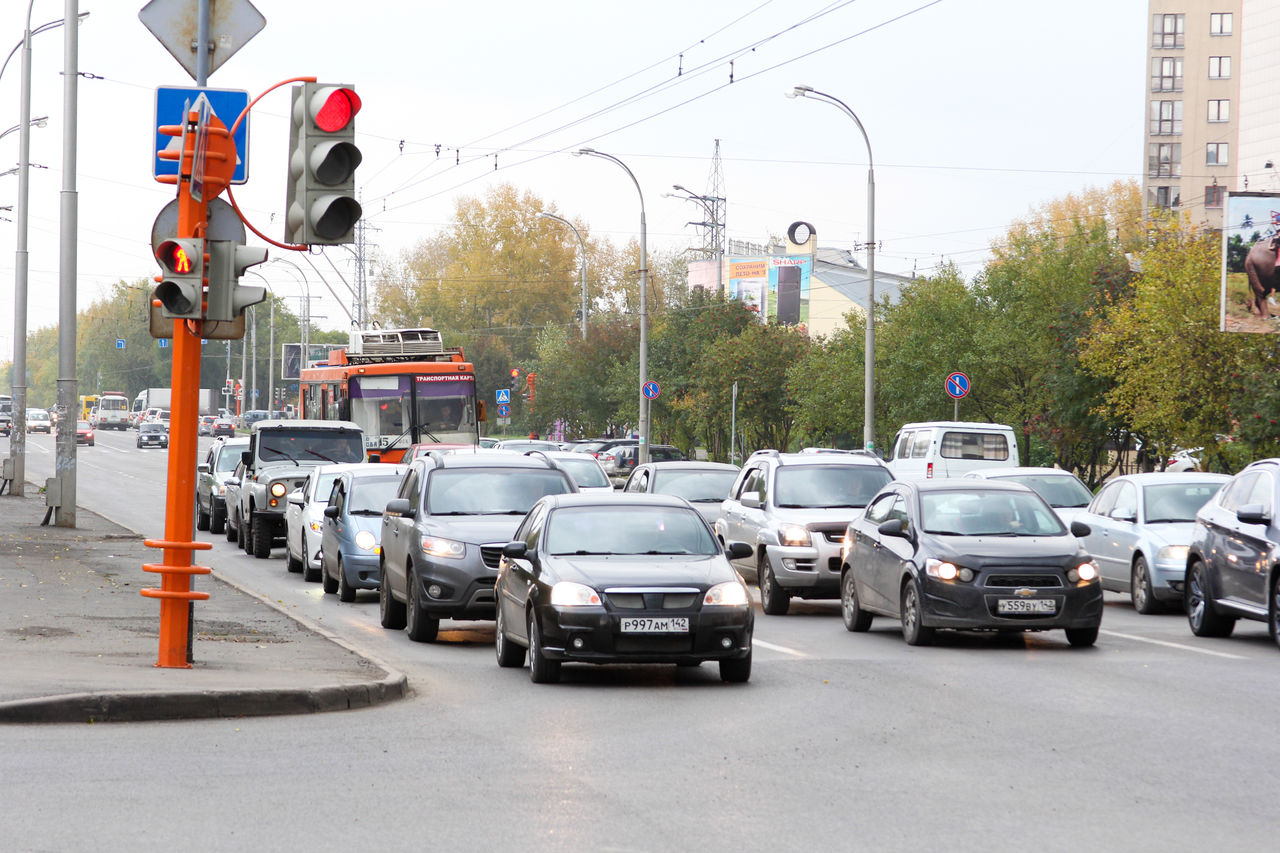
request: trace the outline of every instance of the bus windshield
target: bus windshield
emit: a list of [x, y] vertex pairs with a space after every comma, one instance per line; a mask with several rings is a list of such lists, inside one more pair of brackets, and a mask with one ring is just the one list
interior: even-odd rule
[[406, 448], [412, 443], [431, 442], [473, 444], [476, 438], [476, 421], [474, 407], [474, 380], [469, 374], [415, 372], [402, 374], [351, 376], [349, 383], [351, 419], [362, 427], [368, 448]]

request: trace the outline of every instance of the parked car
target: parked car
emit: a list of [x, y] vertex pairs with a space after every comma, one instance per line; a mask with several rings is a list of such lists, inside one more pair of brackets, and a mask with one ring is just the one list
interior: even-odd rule
[[586, 493], [595, 492], [610, 494], [614, 491], [614, 486], [598, 460], [589, 454], [581, 454], [561, 450], [557, 451], [530, 450], [525, 451], [526, 455], [542, 454], [567, 471], [574, 480], [580, 492]]
[[722, 543], [741, 541], [750, 544], [764, 613], [771, 615], [786, 615], [791, 598], [827, 599], [840, 597], [841, 545], [848, 524], [892, 477], [885, 465], [872, 457], [858, 455], [780, 454], [776, 449], [753, 452], [746, 462], [723, 505], [714, 527]]
[[1193, 534], [1196, 513], [1230, 478], [1224, 475], [1188, 472], [1179, 474], [1156, 473], [1129, 475], [1114, 478], [1103, 487], [1080, 518], [1092, 531], [1082, 542], [1098, 565], [1104, 590], [1130, 593], [1135, 610], [1144, 614], [1162, 612], [1167, 606], [1182, 606], [1188, 550]]
[[[623, 486], [628, 476], [638, 463], [639, 444], [616, 446], [597, 455], [601, 465], [618, 486]], [[648, 446], [649, 461], [677, 461], [685, 459], [683, 453], [674, 446], [657, 444]]]
[[1189, 471], [1196, 471], [1200, 469], [1200, 454], [1204, 448], [1199, 447], [1188, 449], [1181, 449], [1177, 451], [1168, 459], [1165, 469], [1165, 473], [1179, 473]]
[[712, 526], [719, 516], [721, 505], [728, 496], [740, 469], [731, 464], [697, 461], [646, 462], [632, 470], [623, 488], [624, 493], [647, 493], [672, 495], [689, 501]]
[[206, 451], [205, 460], [197, 465], [196, 500], [196, 525], [198, 530], [208, 530], [215, 534], [224, 533], [227, 520], [226, 487], [227, 481], [233, 476], [242, 452], [248, 448], [248, 437], [215, 440]]
[[1094, 496], [1087, 486], [1074, 474], [1062, 469], [1047, 467], [1002, 467], [998, 468], [983, 468], [968, 472], [964, 476], [969, 478], [1003, 480], [1020, 483], [1033, 489], [1049, 504], [1068, 527], [1083, 514]]
[[1019, 464], [1016, 437], [1011, 427], [1002, 424], [966, 422], [907, 423], [897, 433], [887, 465], [896, 479], [925, 479], [959, 477], [972, 470], [993, 467], [1014, 467]]
[[486, 449], [490, 449], [496, 446], [498, 442], [498, 439], [487, 437], [482, 437], [478, 439], [478, 446]]
[[[497, 599], [495, 653], [500, 667], [522, 666], [527, 652], [531, 679], [538, 684], [559, 681], [562, 662], [697, 664], [707, 660], [717, 660], [724, 682], [746, 682], [751, 673], [753, 613], [749, 591], [726, 557], [726, 551], [699, 514], [680, 498], [634, 493], [621, 498], [597, 495], [557, 495], [539, 500], [504, 547], [494, 590]], [[746, 556], [751, 547], [738, 542], [728, 547], [731, 555]]]
[[598, 458], [602, 453], [606, 453], [615, 447], [638, 445], [639, 441], [637, 438], [612, 438], [608, 439], [597, 439], [585, 441], [575, 445], [572, 451], [580, 453], [591, 453]]
[[27, 434], [36, 433], [52, 434], [52, 420], [48, 412], [42, 409], [28, 409], [26, 413], [26, 430]]
[[1232, 633], [1239, 618], [1266, 622], [1272, 639], [1280, 645], [1280, 471], [1280, 457], [1253, 462], [1223, 486], [1214, 498], [1204, 504], [1196, 515], [1196, 523], [1188, 551], [1185, 600], [1190, 628], [1197, 637], [1226, 637]]
[[380, 583], [380, 543], [382, 515], [386, 506], [395, 496], [407, 466], [390, 464], [370, 465], [365, 464], [341, 471], [332, 488], [327, 504], [322, 511], [321, 570], [324, 593], [336, 593], [342, 602], [354, 602], [358, 589], [377, 589]]
[[150, 447], [156, 447], [167, 448], [169, 443], [168, 431], [164, 423], [157, 421], [143, 422], [139, 428], [138, 434], [136, 438], [136, 444], [137, 448]]
[[412, 461], [395, 498], [387, 504], [382, 520], [381, 550], [380, 621], [384, 628], [405, 628], [411, 640], [434, 643], [441, 619], [494, 619], [494, 582], [503, 545], [510, 541], [524, 514], [543, 496], [576, 492], [578, 488], [567, 472], [548, 459], [493, 451], [478, 453], [440, 454]]
[[506, 439], [498, 441], [494, 446], [495, 449], [509, 450], [521, 453], [531, 450], [560, 451], [559, 445], [555, 442], [532, 439]]
[[1076, 521], [1069, 530], [1039, 494], [1021, 484], [964, 479], [895, 481], [884, 488], [849, 526], [842, 555], [841, 588], [842, 617], [847, 631], [867, 631], [876, 615], [900, 619], [904, 638], [910, 645], [929, 645], [938, 629], [972, 629], [1014, 631], [1063, 629], [1071, 646], [1091, 646], [1096, 642], [1103, 611], [1103, 595], [1097, 568], [1076, 537], [1088, 536], [1088, 526]]
[[232, 437], [236, 435], [235, 422], [228, 418], [218, 417], [212, 423], [210, 429], [210, 434], [215, 437]]
[[286, 567], [289, 572], [302, 573], [304, 582], [318, 582], [322, 580], [323, 571], [322, 562], [323, 511], [327, 507], [334, 484], [342, 470], [352, 467], [374, 467], [364, 463], [345, 463], [336, 465], [322, 465], [311, 469], [299, 487], [288, 494], [285, 513], [285, 528]]
[[94, 446], [95, 442], [95, 435], [93, 426], [87, 421], [79, 419], [76, 423], [76, 435], [75, 439], [77, 445], [82, 444], [90, 446]]

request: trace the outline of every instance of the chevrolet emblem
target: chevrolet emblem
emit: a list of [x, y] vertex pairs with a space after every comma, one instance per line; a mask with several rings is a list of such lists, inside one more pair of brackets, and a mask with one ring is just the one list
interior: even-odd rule
[[1021, 597], [1027, 597], [1035, 595], [1036, 591], [1032, 589], [1028, 588], [1021, 588], [1016, 590], [1014, 594]]

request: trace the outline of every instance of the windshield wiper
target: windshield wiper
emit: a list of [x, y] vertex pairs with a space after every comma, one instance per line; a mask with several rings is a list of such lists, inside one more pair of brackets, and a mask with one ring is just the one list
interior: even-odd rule
[[552, 556], [584, 556], [609, 555], [613, 555], [613, 552], [605, 551], [576, 550], [572, 552], [554, 552]]
[[271, 446], [264, 446], [261, 451], [265, 462], [265, 453], [269, 452], [285, 458], [297, 465], [298, 460], [286, 451], [282, 449]]
[[375, 516], [379, 516], [383, 514], [382, 510], [362, 508], [363, 509], [354, 509], [349, 511], [349, 515]]
[[686, 550], [673, 550], [667, 551], [649, 550], [642, 553], [646, 555], [688, 555], [693, 552]]

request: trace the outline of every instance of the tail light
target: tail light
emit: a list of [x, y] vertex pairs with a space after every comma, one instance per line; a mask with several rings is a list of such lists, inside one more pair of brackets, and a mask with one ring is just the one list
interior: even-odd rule
[[928, 462], [927, 465], [926, 478], [933, 478], [933, 468], [934, 466], [932, 462]]

